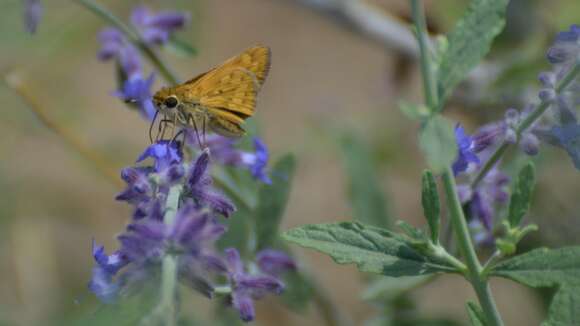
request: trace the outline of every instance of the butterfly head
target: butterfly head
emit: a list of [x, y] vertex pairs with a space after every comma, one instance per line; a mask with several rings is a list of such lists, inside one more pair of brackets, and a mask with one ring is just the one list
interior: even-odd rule
[[153, 102], [155, 106], [158, 111], [166, 116], [173, 116], [177, 110], [180, 105], [180, 101], [178, 97], [174, 93], [171, 88], [163, 88], [154, 94], [153, 98]]

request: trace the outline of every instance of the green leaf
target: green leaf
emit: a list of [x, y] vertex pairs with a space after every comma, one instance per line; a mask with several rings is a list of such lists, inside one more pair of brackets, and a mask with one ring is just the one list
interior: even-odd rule
[[423, 120], [427, 118], [430, 114], [430, 110], [424, 105], [419, 105], [411, 103], [404, 101], [399, 101], [399, 107], [402, 113], [408, 118], [412, 120]]
[[455, 136], [453, 127], [451, 122], [439, 115], [436, 115], [429, 119], [421, 129], [419, 137], [421, 147], [426, 156], [427, 161], [432, 170], [436, 173], [442, 173], [453, 161], [457, 155], [457, 148], [455, 142]]
[[288, 231], [283, 234], [284, 239], [304, 247], [311, 248], [330, 255], [337, 264], [356, 264], [361, 271], [396, 277], [401, 276], [412, 276], [423, 275], [438, 272], [447, 272], [454, 271], [453, 267], [434, 262], [419, 253], [401, 237], [384, 229], [364, 225], [357, 222], [343, 222], [338, 223], [305, 225]]
[[530, 206], [532, 193], [535, 182], [535, 173], [533, 164], [529, 161], [520, 171], [514, 186], [513, 192], [510, 198], [508, 220], [512, 228], [519, 226], [524, 216], [528, 211]]
[[258, 204], [255, 211], [257, 238], [257, 249], [259, 250], [271, 246], [278, 236], [278, 230], [288, 199], [291, 187], [291, 183], [295, 170], [296, 163], [293, 155], [288, 154], [276, 162], [273, 167], [271, 175], [272, 185], [263, 184], [260, 188], [258, 194]]
[[550, 305], [547, 318], [542, 325], [548, 326], [563, 325], [580, 325], [580, 247], [566, 247], [552, 250], [544, 248], [534, 250], [499, 263], [491, 270], [490, 275], [507, 278], [532, 287], [543, 287], [558, 288], [554, 296]]
[[186, 57], [193, 57], [198, 55], [198, 50], [194, 47], [188, 43], [175, 37], [171, 37], [167, 43], [166, 42], [165, 48], [169, 51], [179, 56]]
[[438, 72], [438, 91], [440, 95], [441, 103], [443, 103], [445, 99], [453, 90], [458, 83], [464, 79], [472, 68], [476, 66], [489, 51], [493, 40], [502, 30], [505, 24], [505, 13], [508, 0], [472, 0], [472, 1], [467, 11], [448, 36], [448, 48], [443, 54]]
[[422, 203], [424, 214], [428, 222], [431, 232], [431, 239], [433, 243], [438, 243], [440, 227], [440, 203], [437, 189], [437, 185], [434, 177], [432, 173], [428, 170], [424, 172], [422, 178]]
[[341, 139], [341, 147], [344, 165], [348, 179], [349, 196], [353, 211], [354, 218], [365, 223], [381, 227], [389, 227], [390, 222], [386, 200], [378, 181], [377, 171], [370, 152], [367, 146], [358, 138], [351, 134], [345, 134]]
[[485, 319], [484, 314], [480, 307], [475, 304], [475, 303], [471, 302], [467, 302], [467, 307], [468, 315], [472, 325], [475, 326], [485, 326]]

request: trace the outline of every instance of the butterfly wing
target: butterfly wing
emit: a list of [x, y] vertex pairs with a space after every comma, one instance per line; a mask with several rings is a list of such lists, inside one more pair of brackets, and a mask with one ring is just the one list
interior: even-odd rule
[[207, 110], [209, 117], [209, 127], [214, 131], [228, 137], [242, 136], [244, 131], [240, 124], [246, 119], [254, 114], [256, 102], [256, 95], [267, 76], [270, 64], [270, 50], [265, 47], [252, 47], [241, 54], [228, 60], [222, 65], [183, 84], [182, 88], [183, 92], [182, 97], [187, 101], [198, 104]]

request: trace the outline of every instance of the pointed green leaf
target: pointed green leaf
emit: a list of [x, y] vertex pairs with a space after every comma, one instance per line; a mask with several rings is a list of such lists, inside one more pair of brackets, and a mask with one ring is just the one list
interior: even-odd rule
[[491, 270], [490, 274], [496, 276], [507, 278], [532, 287], [544, 287], [557, 288], [557, 291], [550, 305], [547, 318], [543, 325], [549, 326], [558, 325], [580, 325], [580, 247], [566, 247], [552, 250], [544, 248], [534, 250], [499, 263]]
[[422, 203], [424, 214], [428, 222], [431, 232], [431, 239], [433, 243], [438, 243], [439, 236], [440, 220], [440, 203], [437, 189], [437, 185], [434, 177], [432, 173], [428, 170], [424, 172], [422, 178]]
[[453, 267], [434, 262], [419, 253], [401, 237], [384, 229], [369, 226], [356, 222], [305, 225], [288, 231], [283, 234], [284, 239], [304, 247], [311, 248], [330, 255], [338, 264], [356, 264], [361, 271], [392, 276], [412, 276], [423, 275], [438, 272], [446, 272], [453, 271]]
[[519, 226], [524, 216], [528, 211], [530, 206], [532, 193], [535, 183], [535, 173], [533, 164], [529, 161], [521, 170], [515, 183], [512, 194], [510, 198], [508, 220], [512, 228]]
[[448, 36], [448, 47], [441, 58], [438, 74], [438, 89], [441, 99], [442, 104], [445, 99], [453, 90], [457, 84], [463, 80], [472, 68], [476, 66], [489, 51], [493, 40], [503, 29], [505, 22], [505, 14], [508, 0], [472, 0], [472, 1], [465, 14]]
[[294, 175], [296, 163], [293, 155], [290, 154], [283, 157], [274, 164], [271, 175], [272, 185], [265, 184], [260, 187], [258, 195], [258, 204], [255, 213], [256, 219], [257, 241], [257, 249], [259, 250], [271, 246], [278, 236], [278, 230], [280, 222], [284, 213], [290, 192], [292, 179]]
[[420, 145], [426, 157], [427, 163], [435, 173], [443, 172], [447, 167], [451, 165], [457, 154], [457, 148], [455, 142], [455, 136], [453, 127], [450, 121], [437, 114], [430, 119], [429, 119], [422, 128], [419, 135]]
[[484, 314], [480, 307], [475, 304], [475, 303], [471, 302], [467, 302], [467, 309], [469, 318], [472, 325], [473, 326], [485, 326], [485, 319]]
[[379, 184], [376, 168], [369, 149], [360, 139], [351, 134], [345, 134], [341, 140], [341, 147], [344, 165], [348, 179], [349, 195], [353, 211], [354, 218], [365, 223], [381, 227], [388, 227], [390, 223], [388, 213], [387, 202]]

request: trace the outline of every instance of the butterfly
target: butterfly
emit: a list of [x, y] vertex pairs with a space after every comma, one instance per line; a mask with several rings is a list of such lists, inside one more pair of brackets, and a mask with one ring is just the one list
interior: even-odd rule
[[153, 102], [157, 110], [156, 115], [160, 113], [163, 117], [164, 126], [168, 123], [184, 128], [193, 128], [201, 145], [200, 136], [200, 130], [204, 138], [207, 129], [226, 137], [240, 137], [244, 135], [245, 131], [242, 126], [245, 120], [253, 115], [255, 111], [257, 94], [264, 83], [269, 71], [271, 63], [271, 52], [269, 48], [264, 46], [254, 46], [231, 58], [220, 65], [177, 86], [162, 88], [153, 95]]

